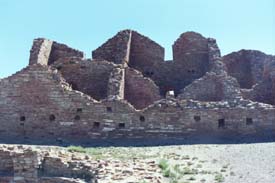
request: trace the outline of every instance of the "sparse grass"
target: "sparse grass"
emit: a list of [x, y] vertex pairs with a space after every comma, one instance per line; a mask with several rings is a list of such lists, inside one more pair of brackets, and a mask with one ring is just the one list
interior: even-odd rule
[[144, 153], [147, 149], [145, 148], [143, 149], [143, 154], [139, 149], [135, 148], [126, 148], [116, 147], [100, 148], [102, 147], [94, 148], [86, 148], [79, 146], [70, 146], [66, 148], [70, 152], [75, 152], [84, 153], [91, 156], [95, 159], [103, 159], [110, 158], [122, 160], [126, 160], [138, 158], [140, 159], [144, 159], [157, 157], [157, 154], [148, 154]]
[[202, 165], [201, 164], [197, 164], [196, 168], [202, 168]]
[[80, 146], [71, 146], [67, 147], [67, 148], [69, 152], [73, 152], [86, 153], [87, 152], [86, 149]]
[[222, 174], [218, 173], [219, 174], [215, 175], [215, 181], [217, 181], [219, 183], [224, 182], [224, 178]]
[[[157, 157], [163, 158], [159, 160], [158, 165], [161, 170], [163, 177], [169, 178], [169, 183], [189, 183], [198, 181], [201, 182], [206, 182], [209, 180], [202, 179], [198, 179], [197, 174], [207, 174], [211, 175], [214, 179], [216, 183], [224, 182], [224, 177], [222, 173], [228, 171], [232, 175], [228, 168], [230, 164], [223, 165], [218, 173], [218, 171], [213, 172], [202, 168], [204, 165], [203, 163], [208, 162], [205, 160], [200, 160], [196, 157], [191, 157], [191, 159], [189, 155], [181, 155], [174, 153], [169, 153], [165, 154], [160, 151], [156, 152], [152, 152], [149, 148], [144, 147], [141, 152], [140, 148], [113, 147], [109, 147], [87, 148], [79, 146], [70, 146], [66, 149], [71, 152], [85, 153], [95, 159], [115, 159], [123, 161], [127, 161], [135, 159], [147, 159], [151, 158], [158, 159]], [[147, 183], [147, 180], [140, 180], [139, 183]], [[214, 158], [211, 163], [215, 163], [218, 161]]]
[[159, 169], [160, 168], [163, 170], [167, 169], [169, 165], [167, 160], [165, 159], [161, 159], [159, 162], [158, 167], [159, 165]]

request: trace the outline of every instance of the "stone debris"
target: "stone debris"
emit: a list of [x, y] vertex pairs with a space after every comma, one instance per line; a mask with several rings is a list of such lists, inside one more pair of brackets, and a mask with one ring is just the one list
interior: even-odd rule
[[71, 153], [62, 148], [42, 147], [21, 146], [9, 145], [0, 145], [0, 182], [27, 183], [85, 183], [83, 182], [92, 183], [113, 183], [117, 182], [122, 183], [122, 182], [129, 183], [137, 183], [144, 180], [149, 180], [153, 183], [158, 183], [162, 182], [162, 174], [155, 161], [135, 159], [128, 161], [108, 159], [102, 160], [97, 160], [90, 156], [76, 152]]

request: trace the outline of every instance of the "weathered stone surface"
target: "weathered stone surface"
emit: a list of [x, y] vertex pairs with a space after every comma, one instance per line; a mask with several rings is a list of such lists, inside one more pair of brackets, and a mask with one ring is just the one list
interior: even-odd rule
[[192, 99], [200, 101], [212, 101], [233, 100], [242, 97], [240, 91], [239, 86], [235, 78], [230, 77], [225, 75], [217, 75], [212, 72], [208, 72], [210, 73], [206, 73], [206, 75], [199, 79], [195, 81], [191, 84], [187, 86], [179, 96], [179, 98], [184, 99]]
[[79, 58], [71, 57], [63, 58], [56, 61], [52, 66], [59, 70], [59, 71], [65, 79], [72, 87], [74, 89], [82, 92], [92, 97], [97, 100], [99, 100], [107, 98], [108, 89], [107, 86], [109, 82], [109, 78], [111, 73], [115, 69], [116, 65], [106, 61], [96, 60], [84, 60]]
[[[74, 154], [68, 152], [62, 149], [51, 150], [34, 148], [25, 146], [0, 145], [0, 164], [5, 166], [1, 166], [1, 171], [0, 178], [1, 182], [8, 181], [6, 182], [21, 183], [76, 183], [93, 182], [96, 178], [96, 172], [98, 169], [98, 163], [94, 160], [88, 159], [81, 155], [76, 153]], [[75, 161], [73, 157], [79, 157]]]
[[142, 109], [148, 106], [158, 100], [162, 98], [161, 97], [159, 93], [159, 89], [155, 84], [150, 78], [143, 77], [141, 73], [136, 70], [129, 68], [126, 69], [125, 88], [125, 99], [130, 103], [137, 109]]
[[63, 58], [74, 57], [82, 58], [84, 57], [84, 53], [78, 50], [68, 47], [67, 45], [55, 42], [53, 42], [52, 45], [51, 51], [49, 59], [48, 64], [52, 64], [56, 61]]
[[92, 52], [92, 55], [93, 59], [106, 60], [107, 60], [116, 64], [124, 64], [128, 62], [129, 60], [129, 52], [131, 40], [131, 30], [123, 30], [125, 31], [121, 31], [118, 33], [112, 38], [107, 41], [101, 46]]
[[234, 52], [223, 57], [222, 60], [225, 64], [226, 65], [228, 74], [237, 79], [240, 84], [240, 87], [246, 89], [251, 89], [253, 85], [262, 81], [263, 79], [264, 69], [267, 64], [271, 62], [273, 58], [271, 55], [267, 55], [259, 51], [253, 50], [241, 50], [237, 52]]
[[[111, 156], [105, 159], [97, 159], [97, 157], [89, 154], [83, 154], [75, 152], [69, 152], [67, 149], [58, 147], [25, 146], [9, 145], [0, 145], [0, 164], [5, 166], [1, 167], [0, 178], [1, 183], [79, 183], [91, 183], [128, 182], [138, 182], [141, 180], [149, 180], [153, 183], [158, 183], [162, 182], [161, 170], [158, 166], [156, 161], [148, 159], [135, 158], [127, 161], [118, 159]], [[111, 154], [107, 150], [105, 155]], [[1, 173], [6, 171], [6, 174]]]
[[33, 45], [31, 51], [30, 50], [30, 55], [29, 64], [36, 64], [38, 63], [42, 65], [48, 65], [48, 62], [52, 48], [53, 41], [48, 40], [46, 39], [40, 38], [33, 40]]
[[[221, 58], [219, 49], [215, 40], [211, 38], [205, 38], [197, 33], [191, 32], [183, 33], [173, 46], [174, 56], [174, 61], [163, 61], [164, 51], [162, 47], [148, 38], [134, 31], [127, 30], [121, 32], [94, 52], [95, 57], [103, 60], [96, 60], [83, 59], [83, 53], [58, 43], [49, 41], [42, 39], [35, 40], [31, 54], [30, 65], [11, 76], [0, 80], [0, 141], [17, 143], [68, 144], [74, 143], [85, 144], [95, 139], [177, 137], [195, 136], [199, 138], [206, 136], [217, 136], [233, 137], [250, 134], [255, 136], [265, 134], [272, 136], [275, 130], [274, 68], [274, 57], [255, 52], [246, 52], [241, 54], [241, 58], [232, 56], [232, 60], [226, 61], [229, 56]], [[251, 75], [242, 69], [248, 63], [241, 60], [244, 54], [251, 66]], [[252, 89], [240, 89], [238, 82], [242, 85], [242, 81], [247, 81], [249, 87], [253, 85]], [[264, 65], [256, 68], [262, 58]], [[3, 167], [11, 168], [8, 161]], [[233, 72], [235, 67], [241, 74]]]

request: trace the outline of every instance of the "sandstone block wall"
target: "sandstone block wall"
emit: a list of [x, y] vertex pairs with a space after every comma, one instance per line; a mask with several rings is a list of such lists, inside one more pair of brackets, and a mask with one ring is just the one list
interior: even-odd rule
[[125, 30], [120, 32], [112, 38], [110, 39], [101, 46], [92, 52], [92, 55], [93, 59], [107, 60], [108, 61], [118, 64], [123, 64], [129, 60], [129, 52], [131, 41], [131, 31], [129, 30]]
[[90, 61], [92, 60], [84, 60], [77, 58], [71, 58], [69, 57], [67, 58], [60, 59], [53, 64], [53, 67], [59, 70], [59, 71], [65, 79], [72, 87], [74, 89], [82, 92], [92, 97], [97, 100], [99, 100], [107, 98], [108, 88], [109, 77], [111, 73], [115, 69], [115, 65], [111, 63], [106, 61], [96, 60]]
[[145, 76], [149, 76], [154, 75], [154, 67], [155, 67], [159, 64], [164, 61], [164, 48], [150, 39], [138, 33], [139, 32], [132, 31], [130, 50], [129, 66], [134, 68], [142, 72]]
[[125, 99], [130, 103], [137, 109], [142, 109], [148, 106], [158, 100], [162, 98], [161, 97], [159, 93], [159, 89], [151, 79], [145, 77], [139, 72], [133, 69], [128, 68], [126, 69], [125, 86]]
[[108, 85], [107, 91], [108, 99], [124, 99], [125, 97], [125, 68], [124, 68], [121, 66], [113, 69], [109, 76]]
[[242, 51], [232, 53], [227, 55], [222, 58], [223, 62], [225, 63], [227, 68], [228, 74], [236, 78], [240, 84], [241, 88], [250, 89], [257, 83], [261, 82], [263, 78], [264, 70], [265, 65], [272, 61], [272, 57], [263, 53], [259, 51], [247, 50], [240, 50]]
[[[61, 44], [53, 42], [51, 49], [47, 41], [39, 39], [34, 42], [33, 51], [30, 59], [32, 64], [11, 76], [0, 80], [0, 142], [21, 143], [64, 144], [88, 144], [91, 140], [102, 139], [144, 138], [187, 137], [191, 136], [201, 138], [212, 136], [234, 138], [248, 134], [254, 136], [274, 136], [275, 110], [274, 105], [274, 67], [273, 62], [265, 61], [262, 77], [253, 72], [260, 73], [251, 67], [254, 79], [259, 80], [251, 89], [240, 89], [237, 81], [231, 73], [227, 74], [227, 63], [221, 62], [220, 52], [215, 39], [207, 39], [196, 33], [190, 32], [184, 34], [174, 43], [174, 61], [163, 61], [164, 52], [163, 48], [149, 39], [133, 31], [127, 31], [121, 32], [94, 52], [95, 57], [108, 59], [106, 60], [96, 60], [83, 59], [83, 53]], [[165, 93], [170, 90], [174, 91], [176, 98]], [[269, 104], [254, 102], [250, 100], [264, 102]], [[236, 66], [238, 69], [244, 66]], [[244, 62], [240, 61], [240, 65]]]
[[0, 164], [5, 164], [6, 166], [1, 167], [2, 172], [7, 172], [7, 174], [0, 174], [0, 179], [1, 183], [58, 183], [82, 183], [87, 182], [91, 183], [96, 179], [95, 176], [98, 164], [95, 160], [91, 160], [89, 157], [84, 157], [75, 153], [74, 155], [65, 151], [60, 149], [56, 149], [55, 151], [47, 151], [47, 149], [37, 149], [29, 147], [21, 146], [12, 146], [0, 145]]
[[40, 63], [38, 64], [44, 65], [48, 65], [48, 62], [52, 48], [53, 41], [52, 43], [52, 41], [40, 38], [33, 40], [33, 45], [30, 51], [30, 55], [29, 62], [30, 65]]
[[71, 57], [75, 57], [82, 58], [84, 57], [84, 53], [78, 50], [71, 48], [64, 44], [56, 43], [58, 42], [53, 42], [49, 60], [48, 63], [48, 64], [52, 64], [59, 59]]

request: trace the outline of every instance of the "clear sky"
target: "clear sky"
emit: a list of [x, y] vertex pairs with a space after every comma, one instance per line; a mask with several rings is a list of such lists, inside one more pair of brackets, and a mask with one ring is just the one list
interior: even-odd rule
[[121, 29], [133, 29], [149, 37], [160, 44], [165, 47], [166, 59], [172, 59], [172, 50], [171, 46], [181, 33], [188, 31], [195, 31], [200, 33], [207, 37], [211, 37], [216, 38], [219, 46], [223, 55], [235, 51], [242, 49], [257, 49], [269, 54], [275, 54], [275, 9], [274, 0], [42, 0], [0, 0], [0, 78], [5, 77], [27, 66], [29, 54], [33, 39], [39, 37], [43, 37], [58, 41], [85, 52], [87, 58], [91, 57], [91, 51], [95, 49]]

